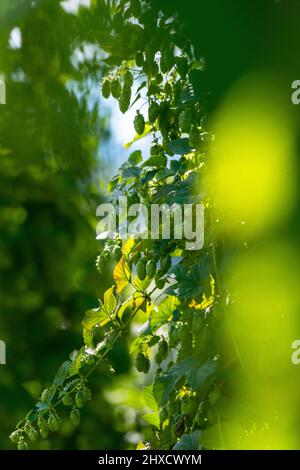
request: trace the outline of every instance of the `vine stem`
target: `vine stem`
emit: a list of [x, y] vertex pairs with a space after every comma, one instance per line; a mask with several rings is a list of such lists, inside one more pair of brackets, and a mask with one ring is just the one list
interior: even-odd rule
[[[156, 287], [149, 293], [143, 293], [144, 299], [142, 303], [136, 308], [131, 316], [128, 320], [120, 329], [120, 330], [110, 345], [113, 346], [122, 335], [133, 319], [137, 313], [149, 299], [153, 293], [156, 289]], [[81, 380], [86, 380], [94, 371], [107, 355], [112, 348], [108, 348], [102, 355], [101, 354], [95, 364], [91, 368], [85, 375], [81, 376]], [[52, 406], [50, 402], [50, 410], [54, 410], [62, 402], [63, 398], [61, 398], [57, 401]], [[76, 391], [78, 384], [72, 388], [68, 393], [72, 393]], [[34, 410], [30, 410], [32, 411], [26, 416], [30, 416]], [[19, 423], [21, 424], [24, 420]], [[133, 295], [132, 298], [133, 300]]]

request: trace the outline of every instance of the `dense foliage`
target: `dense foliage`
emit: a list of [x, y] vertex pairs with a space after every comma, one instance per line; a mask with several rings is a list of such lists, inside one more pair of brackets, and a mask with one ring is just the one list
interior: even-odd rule
[[[106, 371], [113, 372], [125, 352], [130, 353], [140, 378], [131, 388], [142, 388], [146, 412], [131, 426], [144, 436], [137, 448], [169, 449], [293, 447], [298, 438], [298, 425], [294, 413], [298, 383], [288, 357], [299, 302], [295, 297], [298, 269], [293, 249], [282, 248], [282, 239], [292, 246], [293, 238], [284, 238], [272, 218], [277, 210], [274, 187], [285, 206], [289, 205], [283, 180], [296, 135], [288, 132], [289, 112], [276, 96], [283, 95], [280, 83], [265, 100], [269, 82], [264, 75], [262, 90], [257, 78], [245, 82], [230, 98], [216, 121], [226, 152], [218, 147], [222, 162], [219, 181], [211, 177], [211, 155], [216, 147], [206, 115], [207, 106], [205, 90], [213, 88], [214, 94], [210, 101], [215, 106], [248, 63], [257, 65], [270, 47], [265, 40], [265, 21], [261, 20], [259, 34], [250, 33], [246, 41], [237, 44], [236, 31], [228, 25], [235, 21], [236, 6], [215, 9], [215, 2], [207, 2], [208, 22], [203, 19], [200, 32], [198, 16], [194, 20], [193, 37], [204, 35], [209, 72], [205, 75], [205, 62], [197, 56], [202, 44], [193, 44], [170, 3], [142, 0], [107, 2], [91, 1], [91, 8], [82, 8], [70, 23], [67, 56], [86, 41], [98, 50], [92, 61], [57, 73], [58, 60], [53, 64], [58, 82], [52, 90], [59, 91], [56, 100], [64, 96], [60, 107], [77, 109], [78, 103], [68, 86], [75, 83], [79, 95], [98, 82], [103, 70], [102, 97], [117, 99], [121, 113], [137, 108], [133, 123], [137, 135], [125, 147], [138, 146], [142, 138], [150, 142], [148, 152], [135, 149], [108, 184], [111, 200], [116, 206], [120, 196], [127, 196], [129, 204], [142, 202], [148, 209], [152, 204], [203, 203], [205, 207], [205, 242], [202, 250], [188, 251], [184, 241], [171, 236], [170, 240], [135, 239], [123, 240], [117, 234], [104, 244], [96, 260], [96, 266], [106, 290], [97, 292], [100, 298], [97, 307], [86, 312], [82, 322], [83, 346], [72, 352], [59, 368], [53, 380], [41, 394], [35, 406], [18, 425], [10, 437], [19, 449], [27, 449], [31, 441], [58, 436], [67, 424], [81, 429], [87, 418], [82, 408], [97, 399]], [[67, 165], [68, 171], [80, 176], [80, 186], [85, 196], [93, 192], [91, 169], [83, 157], [95, 153], [98, 113], [96, 107], [89, 122], [88, 100], [79, 101], [83, 106], [76, 122], [60, 119], [66, 133], [76, 140], [74, 147], [65, 151], [63, 135], [51, 153], [50, 163], [64, 162], [76, 146], [77, 158]], [[281, 26], [283, 6], [267, 2], [261, 10], [257, 0], [248, 7], [254, 17], [267, 18], [270, 10]], [[215, 204], [216, 180], [225, 200], [228, 192], [232, 219], [224, 220]], [[43, 82], [34, 88], [42, 103], [48, 104], [50, 128], [56, 131], [57, 114], [45, 97], [47, 88]], [[285, 47], [278, 47], [277, 56], [271, 47], [276, 72], [286, 54]], [[42, 150], [58, 140], [39, 132]], [[265, 200], [273, 226], [271, 237], [263, 209]], [[251, 224], [256, 218], [256, 210], [263, 221], [258, 231], [251, 231]], [[274, 141], [284, 156], [284, 164], [276, 166], [277, 150], [273, 146]], [[107, 266], [113, 262], [113, 285], [108, 285]], [[105, 428], [107, 415], [104, 420], [102, 400], [98, 428]], [[180, 4], [184, 16], [193, 15], [193, 7]], [[215, 16], [216, 11], [220, 34], [213, 37]], [[46, 65], [36, 53], [38, 73]], [[279, 135], [291, 143], [290, 148], [281, 147]], [[264, 47], [250, 46], [247, 41], [255, 35], [255, 43]], [[219, 53], [221, 35], [226, 53]], [[96, 390], [92, 379], [102, 377]], [[295, 58], [289, 57], [288, 65], [292, 70]], [[241, 194], [244, 205], [234, 205]], [[273, 173], [276, 180], [275, 186], [269, 185]], [[285, 21], [285, 36], [291, 38], [287, 32], [289, 23]], [[285, 400], [288, 395], [291, 405], [289, 410]], [[280, 222], [289, 220], [284, 212]]]
[[[51, 386], [43, 391], [36, 406], [18, 426], [11, 438], [22, 449], [27, 448], [27, 439], [36, 440], [38, 428], [41, 436], [46, 437], [50, 431], [56, 431], [60, 425], [60, 409], [62, 404], [68, 408], [71, 422], [78, 426], [80, 419], [80, 409], [93, 396], [88, 384], [88, 378], [97, 365], [108, 358], [115, 344], [123, 335], [127, 334], [134, 317], [142, 310], [146, 313], [148, 319], [144, 328], [132, 342], [130, 351], [135, 357], [136, 369], [147, 374], [152, 364], [153, 383], [145, 391], [150, 412], [144, 418], [156, 429], [149, 445], [154, 448], [199, 448], [199, 430], [215, 423], [218, 418], [215, 408], [222, 394], [222, 382], [217, 372], [219, 352], [211, 337], [211, 329], [215, 319], [216, 287], [216, 256], [209, 218], [209, 202], [201, 194], [201, 179], [205, 175], [206, 151], [209, 135], [204, 128], [205, 119], [203, 103], [199, 101], [190, 79], [193, 70], [200, 69], [203, 65], [195, 60], [192, 47], [174, 18], [167, 18], [153, 11], [147, 2], [121, 2], [114, 12], [112, 20], [113, 38], [109, 45], [101, 44], [110, 54], [106, 61], [112, 68], [103, 80], [102, 93], [106, 99], [111, 95], [119, 101], [120, 110], [124, 113], [135, 102], [141, 103], [141, 109], [137, 113], [133, 123], [137, 133], [136, 140], [148, 134], [152, 135], [150, 156], [145, 162], [140, 151], [133, 152], [109, 185], [113, 202], [120, 194], [128, 196], [129, 203], [141, 201], [145, 204], [204, 202], [207, 208], [206, 223], [206, 241], [204, 249], [193, 252], [185, 250], [185, 240], [129, 240], [123, 243], [118, 237], [106, 243], [96, 262], [100, 273], [111, 256], [115, 258], [116, 265], [113, 273], [115, 285], [107, 290], [97, 308], [88, 311], [83, 321], [84, 346], [71, 354], [70, 358], [60, 367]], [[142, 104], [148, 103], [147, 115], [143, 115]], [[126, 37], [126, 50], [121, 50]]]

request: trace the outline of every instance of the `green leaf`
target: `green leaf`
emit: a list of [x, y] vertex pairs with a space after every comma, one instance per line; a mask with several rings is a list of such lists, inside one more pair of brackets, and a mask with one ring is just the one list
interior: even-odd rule
[[90, 329], [83, 328], [83, 339], [86, 346], [86, 347], [91, 348], [93, 348], [93, 331]]
[[216, 370], [218, 365], [217, 361], [212, 360], [208, 360], [199, 368], [197, 367], [187, 371], [186, 375], [188, 384], [195, 390], [197, 391], [205, 382]]
[[109, 180], [108, 185], [108, 192], [112, 192], [114, 190], [118, 183], [120, 179], [120, 174], [118, 174], [114, 176]]
[[205, 364], [201, 365], [198, 359], [192, 356], [174, 365], [162, 375], [156, 377], [153, 387], [153, 393], [156, 400], [159, 405], [166, 403], [170, 394], [181, 379], [185, 377], [188, 383], [196, 392], [202, 384], [214, 373], [217, 367], [217, 361], [208, 360]]
[[167, 402], [170, 394], [176, 385], [183, 377], [186, 373], [192, 369], [197, 367], [198, 363], [197, 359], [193, 357], [189, 357], [183, 361], [178, 363], [173, 366], [166, 372], [162, 375], [156, 377], [153, 387], [153, 393], [158, 404], [161, 405]]
[[150, 320], [151, 330], [154, 331], [160, 327], [168, 322], [172, 317], [174, 311], [179, 303], [179, 300], [174, 296], [169, 296], [164, 300], [156, 307], [154, 309], [151, 315]]
[[54, 385], [58, 385], [59, 386], [63, 384], [69, 373], [70, 369], [72, 365], [72, 361], [65, 361], [60, 367], [56, 375], [55, 376], [53, 381]]
[[123, 256], [116, 266], [113, 273], [113, 277], [116, 283], [119, 294], [128, 284], [130, 279], [131, 272], [129, 267], [124, 256]]
[[163, 155], [155, 155], [153, 156], [152, 156], [144, 162], [142, 166], [145, 167], [165, 167], [167, 162], [167, 158]]
[[208, 256], [206, 256], [197, 264], [195, 264], [188, 268], [182, 265], [178, 265], [173, 268], [170, 273], [169, 277], [174, 279], [177, 281], [165, 290], [166, 293], [174, 295], [183, 300], [190, 299], [194, 298], [201, 294], [203, 290], [203, 282], [210, 276], [211, 268], [210, 260]]
[[136, 165], [142, 161], [142, 154], [141, 150], [135, 150], [135, 151], [131, 153], [128, 159], [128, 160], [131, 164], [132, 165]]
[[147, 288], [148, 288], [151, 283], [151, 281], [153, 280], [146, 276], [144, 280], [139, 279], [138, 275], [137, 277], [136, 275], [134, 279], [134, 284], [137, 289], [141, 292], [145, 292]]
[[90, 330], [95, 326], [101, 327], [108, 323], [110, 320], [109, 316], [108, 316], [106, 311], [102, 306], [97, 308], [91, 309], [87, 311], [84, 319], [82, 322], [83, 327], [88, 330]]
[[169, 148], [174, 154], [183, 155], [187, 154], [187, 153], [191, 152], [191, 149], [188, 144], [188, 138], [180, 138], [169, 142], [167, 144]]
[[175, 445], [172, 450], [201, 450], [200, 437], [201, 439], [201, 432], [200, 430], [196, 430], [191, 434], [183, 434], [180, 439]]
[[82, 365], [81, 360], [84, 354], [84, 347], [83, 347], [78, 351], [74, 352], [73, 356], [74, 358], [70, 367], [69, 372], [69, 377], [71, 377], [77, 374], [79, 371]]
[[158, 412], [159, 409], [153, 393], [153, 384], [143, 388], [143, 397], [145, 404], [150, 410], [154, 412]]
[[160, 425], [159, 413], [157, 412], [153, 413], [149, 413], [142, 415], [142, 418], [148, 423], [153, 426], [154, 426], [159, 429]]
[[103, 309], [107, 316], [111, 318], [116, 308], [117, 302], [117, 301], [114, 295], [114, 286], [110, 288], [104, 293], [104, 300]]
[[129, 178], [136, 178], [141, 172], [141, 168], [137, 167], [127, 167], [129, 168], [124, 168], [122, 171], [122, 176], [124, 179]]

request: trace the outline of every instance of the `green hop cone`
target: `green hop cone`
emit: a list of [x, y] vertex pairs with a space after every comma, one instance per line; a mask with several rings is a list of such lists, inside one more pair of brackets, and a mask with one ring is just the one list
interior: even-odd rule
[[106, 78], [106, 79], [103, 80], [102, 87], [102, 96], [106, 99], [108, 99], [110, 95], [111, 89], [110, 84], [110, 80]]
[[154, 260], [150, 260], [147, 262], [146, 269], [146, 274], [150, 279], [154, 277], [156, 272], [156, 262]]
[[38, 436], [38, 434], [36, 430], [32, 427], [29, 433], [28, 434], [29, 439], [32, 441], [33, 441], [37, 440]]
[[28, 445], [24, 439], [23, 439], [19, 441], [17, 446], [18, 450], [28, 450]]
[[24, 431], [27, 435], [28, 436], [32, 428], [32, 427], [29, 421], [28, 420], [25, 424], [24, 429]]
[[51, 432], [56, 432], [59, 428], [60, 422], [60, 418], [57, 416], [51, 413], [48, 419], [48, 427]]
[[67, 393], [63, 396], [63, 400], [62, 401], [65, 406], [71, 406], [75, 403], [73, 403], [73, 399], [71, 395], [68, 393]]
[[162, 275], [166, 273], [170, 268], [172, 264], [172, 261], [170, 256], [167, 256], [161, 259], [161, 266], [160, 271]]
[[92, 394], [91, 390], [87, 387], [82, 390], [82, 394], [85, 400], [88, 401], [86, 400], [91, 400], [92, 396]]
[[11, 433], [9, 437], [11, 441], [11, 442], [16, 443], [19, 441], [20, 435], [19, 431], [15, 431]]
[[155, 284], [158, 289], [163, 289], [164, 285], [165, 287], [165, 282], [167, 282], [163, 279], [161, 279], [161, 273], [157, 273], [155, 277]]
[[92, 366], [94, 363], [95, 362], [93, 357], [92, 355], [88, 355], [87, 360], [86, 358], [86, 363], [88, 366]]
[[99, 273], [101, 274], [103, 271], [107, 263], [105, 258], [102, 253], [101, 254], [97, 256], [96, 261], [96, 267]]
[[132, 73], [128, 70], [126, 70], [124, 74], [124, 86], [129, 86], [130, 88], [133, 84], [133, 77]]
[[40, 434], [43, 439], [46, 439], [49, 433], [47, 424], [45, 420], [42, 417], [38, 419], [38, 425]]
[[148, 372], [150, 368], [150, 361], [148, 357], [143, 354], [144, 353], [139, 352], [136, 357], [135, 366], [136, 368], [139, 372], [148, 373]]
[[73, 425], [78, 426], [80, 422], [80, 413], [78, 409], [75, 408], [71, 411], [70, 415], [70, 419]]
[[179, 126], [183, 132], [189, 133], [192, 123], [192, 113], [189, 111], [182, 111], [179, 116]]
[[127, 111], [130, 105], [131, 95], [131, 87], [128, 85], [124, 84], [119, 100], [119, 107], [121, 112], [124, 113]]
[[146, 278], [146, 264], [144, 259], [142, 258], [138, 261], [137, 266], [137, 274], [138, 278], [142, 281]]
[[79, 391], [76, 393], [75, 400], [77, 408], [82, 408], [84, 405], [86, 400], [82, 391]]
[[166, 340], [164, 339], [160, 341], [158, 345], [158, 354], [162, 357], [160, 358], [165, 359], [167, 357], [168, 351], [168, 344]]
[[121, 86], [120, 82], [118, 78], [114, 78], [111, 83], [110, 88], [111, 93], [113, 97], [117, 99], [120, 97], [122, 89]]
[[137, 134], [142, 135], [145, 129], [145, 123], [143, 115], [138, 112], [137, 113], [134, 119], [134, 127], [137, 133]]

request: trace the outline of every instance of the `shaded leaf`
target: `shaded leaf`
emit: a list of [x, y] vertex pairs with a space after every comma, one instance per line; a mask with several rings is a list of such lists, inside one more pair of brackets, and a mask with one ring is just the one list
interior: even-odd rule
[[164, 324], [168, 322], [172, 317], [174, 311], [176, 307], [179, 303], [179, 300], [174, 296], [169, 296], [161, 302], [157, 307], [155, 307], [151, 315], [150, 320], [151, 330], [154, 331]]
[[200, 437], [201, 439], [201, 432], [200, 430], [196, 430], [191, 434], [183, 434], [180, 439], [175, 445], [172, 450], [201, 450]]
[[81, 361], [82, 358], [84, 353], [84, 347], [82, 347], [77, 353], [70, 367], [69, 372], [69, 377], [71, 377], [75, 375], [79, 372], [80, 369], [82, 364]]

